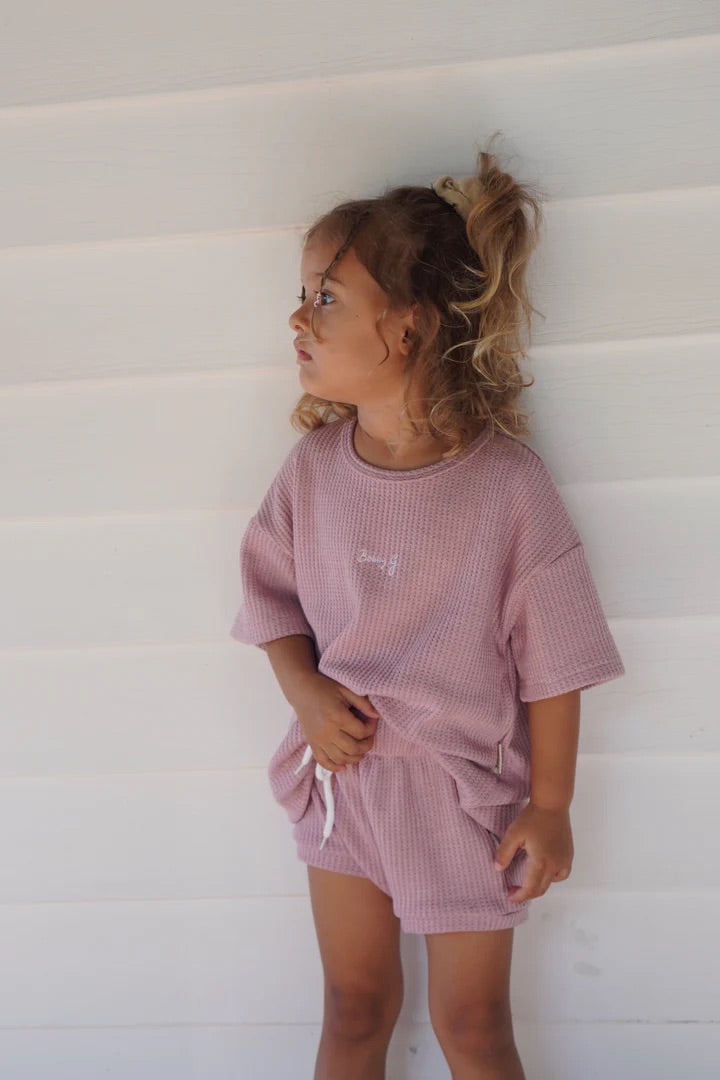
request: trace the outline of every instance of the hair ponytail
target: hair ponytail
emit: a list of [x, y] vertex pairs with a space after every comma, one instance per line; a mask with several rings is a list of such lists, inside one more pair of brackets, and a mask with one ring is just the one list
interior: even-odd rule
[[500, 169], [495, 158], [483, 149], [478, 156], [478, 181], [479, 199], [467, 215], [466, 230], [468, 242], [477, 256], [482, 269], [474, 272], [483, 285], [476, 299], [453, 302], [451, 306], [467, 315], [473, 312], [480, 313], [483, 332], [477, 343], [480, 357], [493, 352], [508, 359], [527, 355], [522, 330], [526, 326], [529, 335], [532, 312], [539, 314], [530, 302], [527, 289], [527, 272], [530, 258], [538, 243], [542, 217], [540, 204], [542, 196]]

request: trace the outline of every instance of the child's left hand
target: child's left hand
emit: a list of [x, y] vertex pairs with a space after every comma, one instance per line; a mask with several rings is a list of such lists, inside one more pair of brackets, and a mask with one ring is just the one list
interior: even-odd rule
[[519, 848], [524, 848], [528, 857], [527, 867], [522, 886], [513, 886], [508, 893], [508, 899], [516, 903], [542, 896], [553, 882], [566, 880], [570, 875], [574, 851], [569, 811], [565, 809], [544, 809], [530, 803], [508, 828], [496, 852], [495, 867], [497, 871], [506, 870]]

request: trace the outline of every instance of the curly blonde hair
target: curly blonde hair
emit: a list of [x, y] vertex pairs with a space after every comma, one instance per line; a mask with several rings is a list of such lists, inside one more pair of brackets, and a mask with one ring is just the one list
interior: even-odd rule
[[[399, 312], [417, 304], [405, 374], [404, 404], [411, 427], [419, 436], [431, 435], [450, 444], [443, 458], [453, 457], [472, 442], [487, 425], [515, 438], [529, 435], [528, 415], [516, 402], [523, 389], [535, 384], [532, 375], [525, 383], [517, 359], [527, 354], [521, 331], [526, 325], [529, 333], [532, 311], [538, 313], [527, 298], [526, 268], [540, 236], [542, 194], [503, 172], [489, 150], [479, 151], [476, 168], [484, 194], [465, 220], [430, 187], [404, 186], [389, 189], [376, 198], [345, 201], [318, 218], [305, 233], [303, 244], [317, 237], [332, 242], [342, 241], [319, 286], [351, 245], [356, 256], [388, 296], [388, 309]], [[356, 405], [330, 401], [304, 392], [289, 418], [294, 429], [307, 432], [332, 421], [357, 416]], [[426, 413], [413, 416], [408, 398], [409, 386], [418, 379], [425, 392]]]

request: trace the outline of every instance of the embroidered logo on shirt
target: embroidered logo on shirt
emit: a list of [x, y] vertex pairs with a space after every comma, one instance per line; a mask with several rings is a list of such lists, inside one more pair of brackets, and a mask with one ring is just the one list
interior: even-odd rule
[[399, 554], [395, 554], [389, 559], [379, 556], [369, 554], [366, 549], [363, 549], [357, 559], [358, 562], [369, 562], [377, 565], [380, 570], [390, 576], [394, 575], [398, 564]]

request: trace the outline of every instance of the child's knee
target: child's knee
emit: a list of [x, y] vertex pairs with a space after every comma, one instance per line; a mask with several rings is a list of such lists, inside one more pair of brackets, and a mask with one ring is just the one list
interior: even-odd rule
[[465, 1003], [455, 1002], [446, 1007], [436, 1007], [431, 1012], [431, 1020], [433, 1028], [440, 1044], [446, 1054], [472, 1060], [491, 1060], [495, 1057], [501, 1056], [514, 1046], [514, 1038], [510, 1006], [507, 1000], [490, 999]]
[[391, 1031], [398, 1017], [402, 1003], [402, 987], [361, 988], [334, 982], [326, 985], [325, 996], [325, 1020], [335, 1036], [347, 1041], [362, 1041], [373, 1038]]

